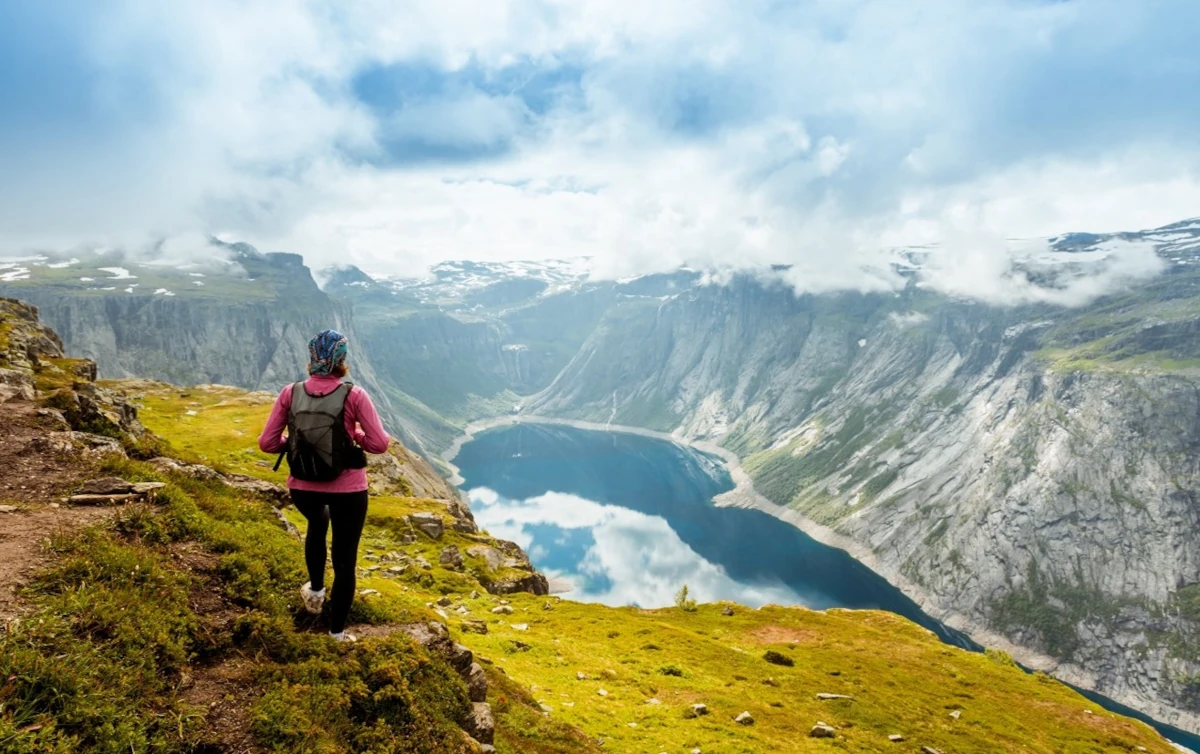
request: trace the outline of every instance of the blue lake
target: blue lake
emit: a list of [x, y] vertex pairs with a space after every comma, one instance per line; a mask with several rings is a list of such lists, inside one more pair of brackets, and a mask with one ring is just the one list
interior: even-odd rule
[[[968, 649], [982, 649], [968, 637], [925, 615], [916, 603], [844, 551], [821, 544], [799, 530], [761, 511], [713, 506], [712, 499], [734, 486], [720, 460], [678, 444], [628, 433], [592, 431], [531, 422], [483, 432], [464, 445], [455, 459], [478, 524], [495, 536], [518, 542], [529, 554], [533, 563], [553, 580], [571, 584], [567, 599], [656, 608], [673, 604], [676, 591], [685, 583], [698, 601], [729, 600], [756, 607], [766, 603], [824, 608], [884, 609], [901, 615], [936, 633], [945, 642]], [[1156, 723], [1173, 740], [1200, 751], [1200, 738]], [[1131, 711], [1090, 694], [1107, 707], [1129, 715]]]

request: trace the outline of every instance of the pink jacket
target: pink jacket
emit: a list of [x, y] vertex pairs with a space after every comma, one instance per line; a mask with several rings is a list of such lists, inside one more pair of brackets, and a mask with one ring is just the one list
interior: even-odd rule
[[[381, 454], [387, 450], [390, 439], [369, 396], [359, 386], [354, 386], [346, 398], [345, 409], [345, 428], [352, 439], [367, 452]], [[280, 393], [258, 441], [260, 449], [267, 453], [281, 453], [286, 447], [286, 430], [292, 395], [292, 385], [286, 385]], [[368, 489], [366, 469], [348, 469], [332, 482], [310, 482], [289, 477], [287, 484], [289, 489], [333, 493], [360, 492]], [[329, 394], [342, 383], [339, 377], [314, 375], [305, 380], [304, 386], [309, 395], [318, 396]]]

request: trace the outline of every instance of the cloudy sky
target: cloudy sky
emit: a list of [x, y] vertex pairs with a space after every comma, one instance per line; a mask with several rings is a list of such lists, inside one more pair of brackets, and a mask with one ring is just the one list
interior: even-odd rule
[[792, 263], [836, 281], [853, 274], [881, 247], [954, 239], [987, 248], [990, 239], [1151, 227], [1200, 214], [1200, 58], [1194, 35], [1200, 16], [1196, 0], [736, 0], [437, 0], [342, 2], [0, 0], [0, 242], [6, 249], [93, 242], [134, 247], [150, 238], [211, 233], [305, 254], [314, 265], [352, 261], [373, 272], [404, 273], [446, 258], [503, 259], [589, 255], [610, 275], [678, 265]]

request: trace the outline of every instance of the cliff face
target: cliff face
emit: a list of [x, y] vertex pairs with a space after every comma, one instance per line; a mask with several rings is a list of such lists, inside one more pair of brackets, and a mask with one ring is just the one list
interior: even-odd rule
[[[391, 432], [416, 449], [440, 444], [455, 431], [446, 422], [381, 377], [363, 347], [350, 304], [321, 292], [299, 255], [261, 254], [248, 245], [214, 243], [214, 254], [229, 253], [229, 265], [217, 272], [197, 273], [137, 265], [119, 260], [126, 267], [102, 267], [117, 261], [100, 259], [75, 265], [71, 279], [61, 275], [65, 268], [34, 268], [31, 278], [0, 284], [0, 292], [10, 293], [39, 307], [43, 320], [59, 333], [68, 352], [96, 361], [101, 378], [143, 377], [185, 385], [211, 383], [272, 391], [303, 377], [308, 358], [307, 341], [317, 332], [330, 327], [343, 332], [356, 344], [350, 360], [353, 381], [370, 391]], [[101, 285], [109, 274], [117, 274], [112, 285]]]
[[1048, 656], [1060, 675], [1189, 728], [1200, 724], [1200, 614], [1194, 603], [1200, 580], [1200, 545], [1193, 535], [1200, 520], [1200, 370], [1194, 370], [1197, 276], [1185, 270], [1082, 311], [1042, 308], [1000, 309], [953, 301], [912, 290], [901, 296], [801, 296], [747, 279], [724, 287], [700, 287], [661, 303], [633, 302], [613, 309], [554, 384], [529, 403], [533, 412], [674, 431], [684, 438], [716, 440], [738, 453], [761, 494], [863, 545], [884, 575], [907, 586], [933, 615], [968, 628], [988, 630]]

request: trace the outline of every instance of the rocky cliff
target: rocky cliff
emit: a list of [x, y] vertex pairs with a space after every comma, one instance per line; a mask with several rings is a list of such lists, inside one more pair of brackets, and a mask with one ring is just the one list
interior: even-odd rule
[[1200, 277], [1185, 264], [1149, 284], [1081, 310], [1049, 307], [998, 308], [949, 299], [911, 287], [900, 295], [795, 296], [785, 287], [746, 278], [724, 286], [698, 287], [663, 302], [630, 302], [613, 308], [555, 383], [528, 404], [532, 412], [673, 431], [682, 438], [716, 440], [738, 454], [761, 494], [848, 538], [886, 576], [905, 587], [935, 615], [959, 626], [1000, 636], [1031, 650], [1026, 659], [1185, 728], [1200, 726], [1200, 617], [1194, 600], [1200, 589], [1200, 545], [1194, 536], [1200, 514], [1200, 362], [1196, 362], [1200, 321]]

